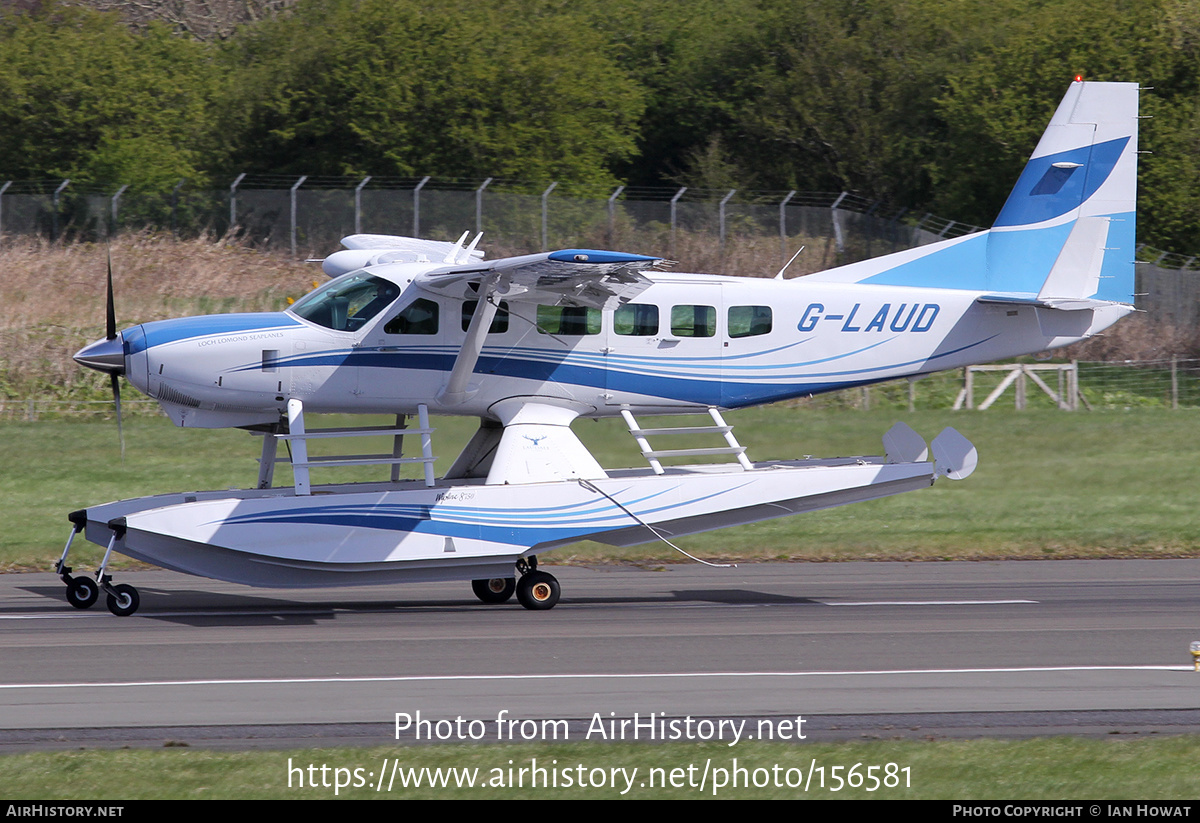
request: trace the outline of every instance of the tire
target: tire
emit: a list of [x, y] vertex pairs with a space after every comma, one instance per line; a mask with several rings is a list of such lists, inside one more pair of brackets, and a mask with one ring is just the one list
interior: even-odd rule
[[534, 571], [523, 575], [517, 583], [516, 590], [518, 600], [524, 608], [531, 610], [550, 610], [557, 604], [560, 594], [560, 587], [558, 581], [550, 574], [538, 571]]
[[500, 604], [508, 601], [512, 596], [516, 588], [516, 582], [514, 578], [491, 578], [491, 579], [472, 580], [472, 589], [476, 597], [482, 602], [488, 604]]
[[125, 584], [113, 587], [114, 594], [109, 594], [106, 601], [107, 609], [116, 616], [129, 616], [136, 612], [140, 604], [140, 597], [135, 587]]
[[78, 609], [88, 609], [97, 601], [99, 594], [99, 588], [95, 581], [86, 577], [74, 577], [67, 586], [66, 597], [69, 604]]

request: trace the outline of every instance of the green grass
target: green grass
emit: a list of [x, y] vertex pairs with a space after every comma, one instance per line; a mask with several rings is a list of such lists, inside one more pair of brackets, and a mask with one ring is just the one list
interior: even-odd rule
[[[613, 769], [637, 770], [626, 799], [750, 798], [1008, 800], [1193, 800], [1200, 792], [1195, 764], [1200, 756], [1200, 736], [1123, 740], [1052, 738], [1015, 741], [890, 741], [784, 744], [620, 744], [586, 743], [473, 746], [431, 746], [232, 753], [174, 747], [158, 750], [84, 751], [12, 755], [0, 758], [4, 771], [3, 792], [8, 801], [23, 799], [333, 799], [338, 767], [343, 781], [352, 784], [359, 768], [360, 786], [338, 789], [338, 798], [524, 799], [529, 798], [618, 799], [629, 783], [617, 774], [618, 789], [612, 788]], [[397, 779], [389, 793], [376, 791], [379, 771], [391, 772], [393, 757], [406, 769], [476, 769], [479, 782], [504, 784], [470, 788], [401, 788]], [[533, 766], [557, 772], [558, 787], [529, 786], [529, 770], [521, 787], [512, 784]], [[577, 782], [580, 767], [597, 784], [603, 769], [605, 786], [564, 787], [566, 772]], [[289, 766], [322, 781], [321, 765], [329, 787], [299, 787], [300, 773], [292, 770], [292, 788], [288, 786]], [[863, 786], [839, 785], [834, 773], [845, 780], [856, 765]], [[767, 785], [732, 787], [734, 767], [744, 769], [738, 779]], [[816, 767], [806, 792], [802, 785], [814, 763]], [[870, 766], [880, 781], [866, 780]], [[714, 792], [714, 778], [727, 784]], [[707, 764], [704, 790], [699, 786]]]
[[[965, 412], [819, 409], [777, 406], [728, 414], [752, 459], [879, 454], [879, 436], [897, 419], [903, 419], [928, 439], [951, 424], [977, 444], [980, 457], [977, 472], [962, 483], [941, 480], [931, 489], [882, 500], [683, 538], [684, 547], [703, 556], [768, 560], [939, 559], [1196, 556], [1200, 551], [1200, 518], [1195, 517], [1195, 466], [1200, 462], [1199, 413], [1193, 410], [1144, 409], [1068, 413], [1052, 410]], [[121, 463], [113, 422], [68, 420], [0, 423], [7, 471], [0, 473], [0, 511], [7, 526], [0, 538], [0, 569], [48, 569], [60, 552], [69, 529], [66, 513], [95, 503], [162, 492], [247, 486], [255, 482], [259, 440], [241, 431], [180, 430], [161, 417], [139, 416], [126, 421], [127, 454]], [[577, 421], [575, 429], [605, 467], [645, 465], [620, 421]], [[660, 561], [679, 558], [661, 543], [622, 550], [583, 542], [547, 555], [549, 562]], [[443, 472], [476, 425], [471, 419], [439, 418], [433, 443]], [[83, 566], [98, 559], [98, 549], [84, 548], [78, 556]], [[316, 478], [351, 478], [347, 471], [328, 470]], [[355, 469], [358, 477], [382, 477], [382, 470]], [[385, 451], [386, 444], [358, 443], [364, 451]], [[289, 481], [283, 466], [277, 482]]]

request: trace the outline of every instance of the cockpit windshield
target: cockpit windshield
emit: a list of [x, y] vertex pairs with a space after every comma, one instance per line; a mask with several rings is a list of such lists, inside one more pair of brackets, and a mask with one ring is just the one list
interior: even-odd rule
[[354, 331], [359, 329], [398, 298], [402, 289], [397, 285], [381, 278], [361, 273], [345, 275], [333, 280], [302, 298], [291, 307], [291, 311], [300, 317], [322, 326], [339, 331]]

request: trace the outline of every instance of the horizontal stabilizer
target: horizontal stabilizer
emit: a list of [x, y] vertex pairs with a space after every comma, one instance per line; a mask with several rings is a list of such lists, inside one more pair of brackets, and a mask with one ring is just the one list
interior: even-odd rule
[[1067, 311], [1097, 310], [1110, 307], [1121, 306], [1127, 311], [1131, 308], [1129, 304], [1090, 298], [1042, 298], [1033, 295], [1016, 293], [1012, 294], [996, 293], [979, 296], [978, 302], [1019, 306], [1030, 306]]

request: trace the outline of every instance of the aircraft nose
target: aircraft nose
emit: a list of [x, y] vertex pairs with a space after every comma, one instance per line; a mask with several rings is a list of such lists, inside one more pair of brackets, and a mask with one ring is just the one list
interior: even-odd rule
[[98, 340], [75, 353], [73, 359], [81, 365], [108, 374], [123, 375], [125, 371], [124, 343], [119, 333], [115, 338]]

